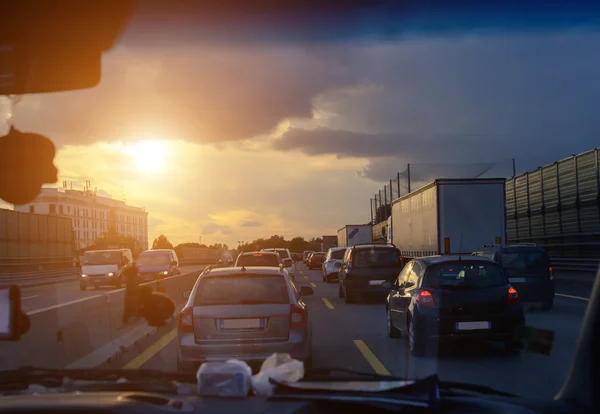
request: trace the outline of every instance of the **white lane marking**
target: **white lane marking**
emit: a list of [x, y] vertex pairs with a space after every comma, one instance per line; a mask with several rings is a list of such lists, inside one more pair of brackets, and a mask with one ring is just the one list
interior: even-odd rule
[[24, 300], [34, 298], [40, 296], [38, 295], [33, 295], [29, 296], [21, 297], [21, 300]]
[[[110, 294], [119, 292], [125, 290], [125, 288], [122, 288], [108, 291], [101, 295], [95, 295], [82, 298], [66, 302], [53, 305], [43, 308], [33, 310], [27, 313], [27, 315], [31, 315], [55, 309], [73, 304], [78, 303], [100, 297]], [[174, 276], [170, 276], [168, 279], [180, 277], [188, 275], [194, 271], [191, 272]], [[151, 284], [156, 282], [155, 281], [147, 282], [140, 285], [146, 285]], [[166, 280], [166, 278], [161, 280]]]
[[27, 312], [27, 315], [31, 315], [51, 310], [66, 306], [73, 304], [78, 303], [95, 298], [102, 297], [102, 295], [93, 295], [95, 296], [91, 296], [74, 300], [42, 308]]

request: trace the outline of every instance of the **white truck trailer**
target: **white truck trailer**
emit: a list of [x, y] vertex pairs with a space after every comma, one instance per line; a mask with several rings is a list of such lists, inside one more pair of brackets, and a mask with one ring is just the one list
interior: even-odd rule
[[485, 179], [438, 179], [413, 192], [398, 198], [392, 202], [392, 228], [393, 242], [406, 259], [431, 255], [446, 254], [470, 254], [485, 244], [499, 244], [506, 243], [505, 178]]
[[338, 247], [350, 247], [357, 244], [372, 243], [372, 225], [347, 225], [342, 228], [338, 230], [337, 236], [338, 242]]

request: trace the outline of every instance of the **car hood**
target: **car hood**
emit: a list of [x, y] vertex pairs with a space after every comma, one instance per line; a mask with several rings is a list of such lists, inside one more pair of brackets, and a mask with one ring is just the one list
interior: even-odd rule
[[164, 271], [169, 271], [170, 269], [170, 265], [163, 265], [157, 266], [145, 265], [147, 266], [142, 265], [142, 266], [138, 265], [137, 267], [138, 273], [156, 273]]
[[106, 264], [104, 265], [83, 265], [81, 269], [81, 273], [84, 274], [105, 274], [111, 272], [117, 272], [118, 270], [118, 265], [114, 264]]

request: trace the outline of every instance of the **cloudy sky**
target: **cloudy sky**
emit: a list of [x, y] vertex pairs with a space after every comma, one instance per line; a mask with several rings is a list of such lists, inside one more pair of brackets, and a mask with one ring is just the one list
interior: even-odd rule
[[[504, 36], [500, 34], [415, 37], [392, 41], [339, 43], [334, 45], [215, 45], [186, 41], [152, 46], [127, 43], [127, 33], [121, 45], [105, 55], [102, 83], [92, 90], [23, 97], [13, 108], [13, 121], [19, 129], [48, 134], [59, 148], [56, 163], [60, 172], [59, 181], [73, 181], [76, 188], [89, 179], [96, 188], [119, 199], [123, 191], [128, 203], [148, 208], [151, 239], [164, 232], [174, 243], [201, 240], [205, 243], [246, 241], [275, 234], [310, 237], [333, 233], [345, 224], [366, 222], [370, 219], [369, 198], [409, 163], [428, 165], [414, 170], [426, 179], [436, 171], [432, 164], [498, 163], [491, 175], [510, 174], [510, 160], [514, 157], [521, 172], [600, 145], [600, 83], [596, 81], [600, 68], [600, 35], [594, 31], [574, 30], [553, 33]], [[6, 99], [1, 110], [9, 113]]]

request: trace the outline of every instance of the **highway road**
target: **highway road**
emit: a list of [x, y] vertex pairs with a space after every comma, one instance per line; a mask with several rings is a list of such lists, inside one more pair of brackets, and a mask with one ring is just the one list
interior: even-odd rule
[[[24, 287], [21, 288], [21, 295], [22, 309], [27, 313], [38, 312], [84, 299], [120, 290], [113, 287], [89, 288], [85, 291], [81, 291], [78, 280], [61, 282], [56, 284], [42, 286]], [[187, 266], [181, 266], [179, 271], [183, 274], [201, 270], [207, 265], [191, 265]]]
[[[525, 352], [518, 355], [506, 355], [499, 346], [443, 346], [429, 357], [415, 358], [409, 356], [404, 339], [391, 339], [387, 336], [385, 324], [385, 308], [383, 303], [344, 304], [337, 294], [337, 284], [322, 282], [320, 270], [309, 270], [303, 265], [299, 265], [300, 272], [297, 276], [298, 285], [308, 284], [314, 288], [315, 295], [304, 299], [310, 309], [313, 326], [314, 367], [341, 367], [362, 371], [396, 375], [409, 378], [420, 377], [437, 372], [442, 380], [451, 380], [486, 385], [523, 396], [551, 398], [558, 392], [568, 371], [573, 356], [580, 327], [590, 291], [590, 285], [579, 281], [572, 283], [558, 283], [554, 308], [548, 313], [529, 308], [526, 316], [528, 325], [556, 331], [555, 345], [551, 357]], [[127, 368], [157, 369], [167, 371], [176, 371], [176, 360], [175, 327], [159, 338], [155, 338], [124, 355], [115, 365]]]

